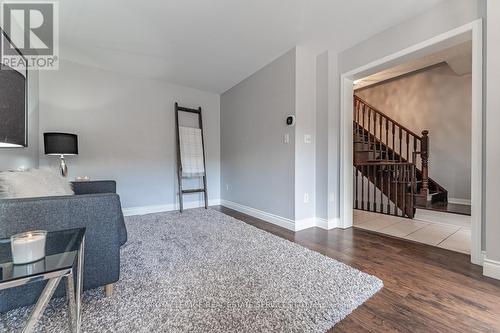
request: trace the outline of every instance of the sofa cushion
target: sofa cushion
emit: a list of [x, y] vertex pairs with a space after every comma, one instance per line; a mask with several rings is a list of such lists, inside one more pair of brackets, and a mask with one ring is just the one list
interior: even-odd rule
[[71, 183], [69, 182], [54, 170], [47, 168], [43, 168], [39, 169], [31, 169], [26, 171], [0, 172], [0, 198], [7, 199], [18, 198], [57, 196], [72, 195], [74, 194]]

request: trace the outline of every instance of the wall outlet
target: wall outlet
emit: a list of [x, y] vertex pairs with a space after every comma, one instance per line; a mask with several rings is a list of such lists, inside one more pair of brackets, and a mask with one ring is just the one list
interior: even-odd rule
[[309, 194], [308, 193], [304, 193], [304, 203], [309, 203]]
[[304, 137], [304, 143], [306, 144], [310, 144], [311, 142], [311, 135], [307, 134], [305, 134]]
[[289, 143], [290, 139], [289, 135], [290, 134], [286, 133], [284, 135], [284, 143], [287, 144]]

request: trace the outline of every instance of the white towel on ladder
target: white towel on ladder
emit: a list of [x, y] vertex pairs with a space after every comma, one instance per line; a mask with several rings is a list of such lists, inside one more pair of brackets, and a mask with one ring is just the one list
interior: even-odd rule
[[182, 176], [185, 177], [199, 177], [205, 174], [203, 150], [201, 129], [197, 128], [179, 126], [180, 145]]

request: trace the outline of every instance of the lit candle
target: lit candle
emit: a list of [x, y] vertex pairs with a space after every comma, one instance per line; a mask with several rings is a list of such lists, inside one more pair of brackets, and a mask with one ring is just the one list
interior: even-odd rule
[[24, 264], [33, 262], [41, 259], [45, 257], [46, 231], [32, 231], [14, 235], [11, 238], [11, 246], [13, 262], [15, 264]]

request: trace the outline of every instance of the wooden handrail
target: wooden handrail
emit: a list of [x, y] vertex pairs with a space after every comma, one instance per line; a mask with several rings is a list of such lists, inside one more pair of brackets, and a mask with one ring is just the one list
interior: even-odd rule
[[400, 123], [385, 114], [356, 95], [354, 95], [354, 99], [357, 100], [372, 110], [376, 113], [389, 120], [400, 128], [401, 128], [407, 132], [411, 135], [419, 139], [423, 138], [419, 135], [415, 133]]

